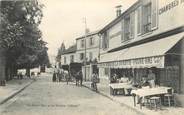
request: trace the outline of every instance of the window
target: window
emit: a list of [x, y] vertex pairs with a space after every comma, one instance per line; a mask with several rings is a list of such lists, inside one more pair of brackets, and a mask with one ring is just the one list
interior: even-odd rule
[[151, 31], [151, 3], [148, 4], [144, 6], [143, 7], [144, 12], [143, 10], [144, 13], [143, 16], [144, 23], [143, 21], [143, 33], [147, 33]]
[[82, 39], [81, 42], [81, 48], [85, 47], [84, 46], [84, 39]]
[[130, 16], [129, 16], [125, 18], [125, 23], [124, 21], [125, 25], [124, 28], [125, 26], [124, 30], [124, 34], [125, 38], [124, 36], [124, 41], [126, 41], [130, 39]]
[[93, 57], [93, 53], [91, 51], [89, 54], [89, 58], [92, 62]]
[[66, 61], [66, 57], [64, 57], [64, 64], [68, 63]]
[[71, 55], [70, 58], [70, 62], [74, 62], [74, 55]]
[[80, 53], [80, 60], [83, 60], [84, 58], [84, 53]]
[[105, 68], [104, 73], [104, 75], [109, 76], [110, 69], [109, 68]]
[[90, 46], [94, 45], [93, 38], [92, 36], [89, 40], [89, 42]]
[[138, 11], [138, 16], [137, 20], [138, 20], [137, 32], [140, 36], [140, 34], [144, 34], [154, 30], [157, 29], [158, 29], [158, 0], [143, 0], [143, 5], [139, 6]]

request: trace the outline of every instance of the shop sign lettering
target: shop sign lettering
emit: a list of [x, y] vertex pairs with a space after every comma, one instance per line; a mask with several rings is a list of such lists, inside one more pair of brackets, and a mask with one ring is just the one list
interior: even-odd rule
[[164, 56], [156, 56], [154, 57], [140, 58], [138, 59], [126, 60], [111, 62], [104, 63], [100, 64], [100, 66], [105, 67], [118, 68], [119, 66], [119, 68], [123, 67], [121, 68], [132, 67], [140, 67], [138, 66], [145, 67], [149, 66], [162, 67], [160, 68], [164, 67]]
[[163, 13], [168, 11], [177, 6], [180, 4], [184, 3], [184, 0], [174, 0], [174, 1], [170, 3], [159, 9], [159, 15], [163, 14]]

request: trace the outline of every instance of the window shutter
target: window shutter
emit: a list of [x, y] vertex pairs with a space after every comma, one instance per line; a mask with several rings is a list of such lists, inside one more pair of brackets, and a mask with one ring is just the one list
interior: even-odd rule
[[102, 49], [106, 48], [105, 47], [105, 38], [104, 40], [105, 36], [103, 32], [102, 37]]
[[135, 28], [134, 30], [135, 26], [134, 27], [135, 23], [135, 12], [132, 12], [130, 15], [130, 38], [134, 38], [134, 32]]
[[144, 30], [145, 18], [145, 9], [143, 5], [141, 8], [141, 28], [140, 26], [141, 30], [141, 34], [144, 34]]
[[142, 6], [139, 6], [138, 11], [137, 19], [138, 17], [137, 22], [138, 20], [137, 24], [138, 22], [137, 31], [138, 35], [142, 34], [141, 33], [142, 21]]
[[107, 31], [106, 36], [105, 40], [106, 38], [106, 48], [109, 48], [109, 31]]
[[124, 28], [125, 30], [124, 25], [124, 19], [122, 20], [121, 29], [121, 42], [124, 42], [124, 32], [125, 34]]
[[157, 29], [158, 25], [158, 0], [151, 0], [152, 6], [151, 11], [152, 9], [151, 13], [152, 11], [151, 18], [152, 16], [151, 21], [151, 28], [152, 30]]

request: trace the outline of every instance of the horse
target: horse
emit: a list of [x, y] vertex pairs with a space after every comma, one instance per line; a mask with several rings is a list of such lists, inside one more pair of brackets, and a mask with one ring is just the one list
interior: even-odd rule
[[75, 79], [76, 77], [76, 86], [79, 86], [79, 80], [80, 82], [81, 87], [82, 85], [83, 77], [82, 72], [83, 71], [79, 71], [76, 75]]
[[67, 85], [70, 79], [70, 77], [69, 72], [64, 70], [63, 72], [62, 72], [65, 79], [67, 83]]

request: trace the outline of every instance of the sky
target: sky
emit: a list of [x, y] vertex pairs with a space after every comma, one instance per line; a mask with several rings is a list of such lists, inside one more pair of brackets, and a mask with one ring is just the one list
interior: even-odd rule
[[57, 53], [58, 48], [60, 47], [62, 42], [64, 42], [65, 46], [68, 47], [72, 45], [76, 42], [75, 39], [83, 35], [84, 35], [85, 26], [84, 22], [84, 18], [86, 18], [87, 26], [91, 32], [94, 31], [102, 29], [102, 28], [114, 19], [116, 18], [116, 11], [115, 6], [120, 5], [122, 5], [122, 11], [124, 11], [134, 3], [138, 0], [40, 0], [40, 2], [44, 4], [43, 12], [44, 16], [41, 23], [40, 28], [43, 34], [43, 40], [47, 42], [49, 50], [48, 51], [49, 55], [56, 55]]

